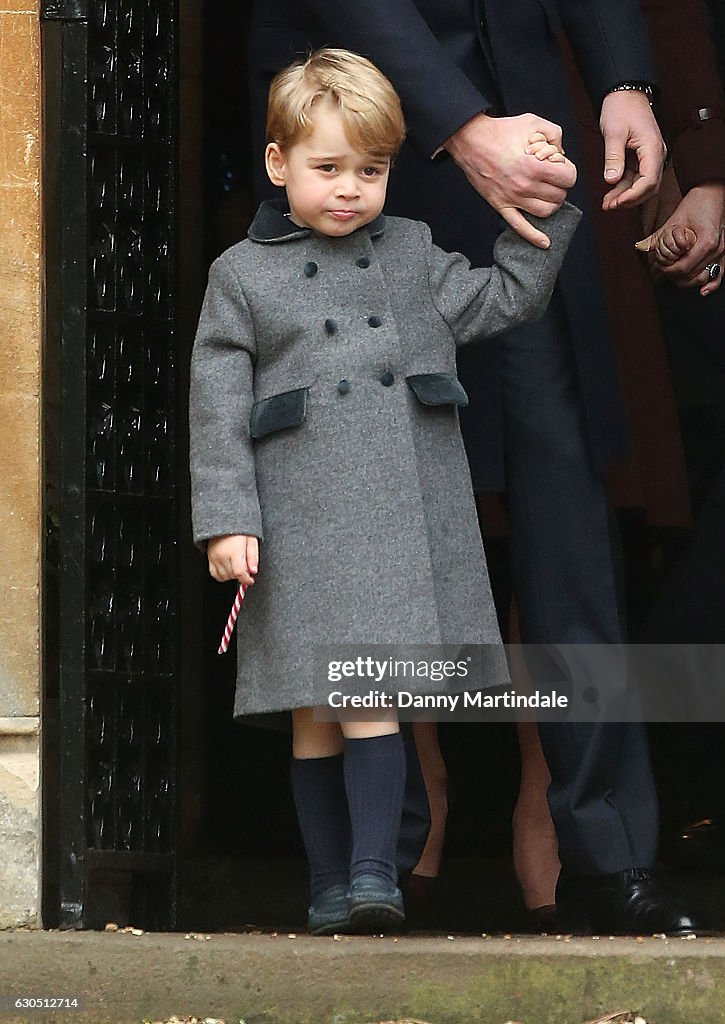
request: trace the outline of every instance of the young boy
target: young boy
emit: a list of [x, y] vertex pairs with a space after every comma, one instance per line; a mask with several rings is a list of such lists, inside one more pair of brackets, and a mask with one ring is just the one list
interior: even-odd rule
[[[240, 616], [235, 714], [293, 710], [292, 787], [312, 877], [308, 929], [315, 934], [390, 929], [405, 917], [394, 864], [405, 776], [404, 752], [394, 711], [374, 722], [316, 720], [312, 712], [346, 682], [331, 684], [313, 673], [312, 650], [319, 644], [490, 644], [490, 682], [507, 679], [457, 413], [468, 399], [456, 376], [456, 345], [493, 335], [544, 312], [579, 212], [567, 205], [544, 223], [552, 247], [541, 251], [507, 230], [496, 245], [494, 268], [471, 270], [465, 258], [437, 250], [424, 223], [382, 217], [388, 174], [405, 132], [399, 100], [388, 80], [368, 61], [350, 52], [326, 49], [279, 73], [270, 87], [266, 165], [271, 181], [286, 190], [286, 201], [262, 204], [245, 240], [225, 252], [212, 266], [192, 359], [190, 419], [194, 539], [207, 550], [210, 572], [216, 580], [236, 579], [250, 587]], [[471, 679], [432, 681], [406, 678], [404, 688], [427, 693], [472, 689]], [[534, 157], [557, 159], [555, 150], [538, 140]], [[260, 572], [258, 543], [264, 531], [264, 561]]]

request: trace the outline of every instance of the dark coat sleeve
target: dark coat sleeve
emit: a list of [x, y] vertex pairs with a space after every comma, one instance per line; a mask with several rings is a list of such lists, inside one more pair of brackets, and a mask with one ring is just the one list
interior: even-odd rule
[[[683, 194], [696, 185], [725, 177], [725, 104], [712, 45], [708, 36], [701, 0], [641, 0], [657, 66], [661, 88], [658, 110], [664, 134], [671, 153], [675, 172]], [[697, 112], [707, 107], [715, 116], [700, 121]]]
[[[497, 107], [494, 97], [485, 97], [457, 66], [435, 36], [412, 0], [302, 0], [300, 7], [335, 44], [360, 52], [372, 59], [391, 80], [402, 98], [411, 143], [420, 151], [432, 155], [444, 141], [475, 114]], [[614, 85], [631, 80], [657, 81], [638, 0], [540, 0], [555, 23], [560, 16], [588, 90], [596, 105]], [[470, 30], [475, 31], [473, 3]]]
[[197, 546], [204, 550], [207, 540], [222, 535], [252, 535], [262, 538], [262, 527], [249, 422], [253, 399], [253, 361], [256, 355], [255, 334], [251, 315], [243, 292], [234, 270], [222, 256], [212, 264], [191, 358], [189, 412], [191, 493], [193, 537]]
[[493, 337], [519, 324], [541, 318], [548, 307], [557, 277], [570, 242], [582, 213], [568, 202], [563, 207], [545, 220], [525, 214], [526, 218], [538, 228], [547, 232], [551, 240], [550, 249], [541, 249], [526, 241], [510, 228], [503, 231], [495, 243], [492, 268], [471, 269], [469, 261], [460, 253], [447, 253], [434, 245], [427, 225], [420, 223], [424, 245], [428, 250], [428, 280], [433, 303], [453, 334], [458, 346], [486, 337]]
[[548, 0], [544, 0], [544, 7], [553, 4], [557, 8], [579, 70], [594, 106], [598, 110], [604, 97], [615, 85], [630, 81], [642, 81], [657, 85], [658, 79], [639, 0]]
[[494, 107], [493, 100], [482, 95], [459, 68], [436, 38], [412, 0], [355, 0], [349, 3], [338, 0], [302, 0], [300, 5], [334, 43], [367, 56], [389, 77], [400, 96], [404, 109], [410, 142], [421, 152], [430, 157], [460, 127], [478, 113]]

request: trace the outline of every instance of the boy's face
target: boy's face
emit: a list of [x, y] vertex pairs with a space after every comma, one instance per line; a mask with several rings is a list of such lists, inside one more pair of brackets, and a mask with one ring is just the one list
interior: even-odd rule
[[313, 131], [283, 151], [275, 142], [268, 145], [265, 156], [268, 175], [273, 183], [285, 187], [292, 219], [298, 226], [310, 228], [320, 234], [339, 237], [347, 235], [375, 219], [383, 211], [390, 165], [389, 159], [372, 156], [354, 148], [347, 138], [342, 117], [335, 103], [323, 97], [314, 106]]

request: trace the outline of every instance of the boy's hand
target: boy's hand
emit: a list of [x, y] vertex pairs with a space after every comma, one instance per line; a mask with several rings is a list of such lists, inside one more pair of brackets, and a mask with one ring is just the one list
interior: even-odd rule
[[543, 133], [538, 131], [533, 133], [528, 142], [525, 153], [534, 156], [539, 161], [548, 160], [555, 163], [566, 163], [566, 158], [563, 149], [558, 145], [549, 142]]
[[243, 535], [227, 535], [211, 539], [207, 545], [209, 572], [214, 579], [220, 582], [236, 579], [246, 586], [252, 586], [254, 582], [254, 574], [258, 572], [259, 556], [258, 537]]
[[693, 230], [685, 225], [674, 223], [663, 226], [660, 230], [641, 242], [636, 243], [636, 247], [642, 251], [647, 252], [663, 266], [669, 266], [677, 262], [694, 248], [697, 241], [697, 235]]

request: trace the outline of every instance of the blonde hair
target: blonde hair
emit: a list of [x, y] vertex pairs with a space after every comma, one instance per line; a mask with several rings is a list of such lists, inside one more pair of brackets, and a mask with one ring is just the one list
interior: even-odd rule
[[309, 135], [313, 129], [313, 106], [322, 97], [328, 97], [335, 102], [343, 118], [346, 133], [351, 144], [360, 151], [392, 159], [397, 153], [405, 137], [405, 124], [399, 98], [392, 85], [377, 67], [364, 57], [343, 49], [324, 48], [311, 53], [306, 60], [294, 63], [277, 74], [271, 83], [268, 100], [266, 134], [268, 143], [275, 142], [283, 149], [293, 144], [303, 133]]

